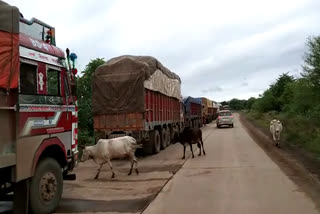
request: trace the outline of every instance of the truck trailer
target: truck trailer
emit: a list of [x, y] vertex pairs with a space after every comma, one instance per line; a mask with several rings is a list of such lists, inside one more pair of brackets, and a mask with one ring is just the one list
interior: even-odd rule
[[35, 18], [30, 20], [24, 19], [18, 8], [0, 1], [0, 121], [2, 125], [0, 131], [0, 200], [12, 200], [10, 197], [13, 192], [13, 213], [26, 213], [30, 210], [35, 214], [52, 213], [58, 205], [63, 191], [63, 179], [75, 179], [75, 175], [70, 173], [77, 164], [77, 110], [75, 92], [75, 83], [74, 74], [66, 65], [66, 58], [63, 51], [56, 46], [55, 37], [55, 28]]
[[201, 98], [196, 98], [196, 100], [197, 100], [201, 103], [202, 107], [202, 117], [205, 122], [205, 123], [209, 123], [212, 122], [214, 113], [213, 105], [213, 101], [212, 101], [209, 99], [205, 97], [199, 97]]
[[187, 127], [195, 128], [196, 127], [201, 127], [203, 124], [202, 109], [202, 105], [201, 100], [189, 96], [183, 99], [184, 106], [184, 125]]
[[94, 118], [94, 128], [96, 139], [105, 138], [112, 138], [127, 135], [134, 137], [137, 141], [143, 145], [143, 149], [146, 154], [154, 154], [167, 147], [173, 138], [175, 133], [179, 133], [183, 126], [183, 118], [181, 114], [181, 81], [179, 76], [169, 70], [153, 57], [147, 56], [130, 56], [126, 55], [113, 58], [97, 68], [93, 76], [92, 87], [93, 93], [92, 98], [92, 102]]

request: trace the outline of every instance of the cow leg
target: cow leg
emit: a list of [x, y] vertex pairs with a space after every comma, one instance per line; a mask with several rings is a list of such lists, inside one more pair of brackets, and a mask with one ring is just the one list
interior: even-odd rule
[[204, 146], [203, 141], [201, 136], [200, 139], [200, 140], [202, 148], [203, 154], [206, 155], [204, 148]]
[[129, 172], [128, 175], [131, 175], [132, 173], [134, 162], [132, 158], [130, 158], [131, 167]]
[[198, 141], [197, 145], [199, 149], [199, 153], [198, 156], [201, 156], [201, 145]]
[[110, 159], [107, 160], [107, 161], [109, 165], [112, 172], [112, 174], [111, 178], [114, 178], [115, 176], [115, 174], [113, 170], [112, 164]]
[[94, 179], [98, 179], [102, 166], [106, 163], [104, 162], [105, 163], [101, 163], [98, 169], [98, 171]]
[[135, 170], [137, 175], [139, 175], [138, 164], [137, 158], [135, 156], [133, 160], [135, 164]]
[[194, 158], [193, 148], [192, 147], [192, 143], [188, 144], [190, 145], [190, 147], [192, 154], [192, 158]]
[[184, 150], [182, 159], [185, 159], [185, 154], [186, 146], [184, 145], [183, 144]]

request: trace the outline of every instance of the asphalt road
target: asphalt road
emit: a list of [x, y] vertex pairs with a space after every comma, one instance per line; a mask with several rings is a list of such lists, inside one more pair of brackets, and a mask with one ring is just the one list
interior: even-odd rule
[[211, 123], [211, 132], [205, 143], [207, 155], [188, 160], [173, 178], [167, 184], [156, 198], [143, 213], [146, 214], [182, 213], [187, 214], [202, 213], [228, 214], [235, 213], [258, 214], [282, 213], [299, 214], [303, 213], [308, 214], [319, 213], [315, 205], [312, 200], [307, 197], [304, 192], [289, 179], [282, 171], [266, 154], [249, 136], [240, 122], [237, 114], [235, 114], [235, 128], [216, 129]]

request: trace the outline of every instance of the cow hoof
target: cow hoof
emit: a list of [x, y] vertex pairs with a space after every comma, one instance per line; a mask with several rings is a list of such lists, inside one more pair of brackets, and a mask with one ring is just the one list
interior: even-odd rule
[[95, 180], [99, 179], [97, 178], [99, 177], [94, 177]]
[[136, 170], [135, 170], [137, 175], [139, 175], [139, 172], [137, 168]]
[[185, 159], [185, 157], [180, 158], [183, 159]]
[[111, 178], [115, 178], [115, 174], [112, 174]]
[[128, 175], [129, 176], [133, 173], [131, 172], [129, 172]]
[[198, 156], [201, 156], [201, 154], [198, 154]]
[[191, 157], [194, 158], [194, 156]]

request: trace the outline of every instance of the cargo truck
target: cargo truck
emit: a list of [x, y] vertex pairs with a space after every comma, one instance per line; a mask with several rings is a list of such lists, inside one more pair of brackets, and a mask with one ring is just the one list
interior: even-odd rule
[[201, 100], [189, 96], [183, 99], [184, 106], [184, 125], [187, 127], [195, 128], [196, 127], [200, 127], [203, 125], [202, 108]]
[[64, 52], [56, 46], [54, 28], [35, 18], [30, 20], [24, 19], [18, 9], [0, 0], [0, 122], [1, 126], [0, 131], [0, 200], [13, 200], [13, 213], [26, 213], [30, 210], [35, 214], [52, 213], [58, 205], [63, 191], [63, 179], [75, 179], [75, 175], [71, 173], [77, 162], [77, 113], [74, 72], [67, 68]]
[[154, 154], [160, 152], [160, 149], [165, 149], [173, 138], [175, 133], [180, 133], [184, 123], [181, 111], [181, 81], [178, 75], [172, 72], [153, 57], [147, 56], [120, 56], [109, 60], [104, 64], [98, 67], [93, 76], [92, 88], [93, 92], [92, 97], [92, 103], [94, 118], [94, 128], [96, 140], [103, 138], [112, 138], [120, 136], [127, 135], [134, 137], [137, 141], [143, 145], [143, 149], [146, 154]]

